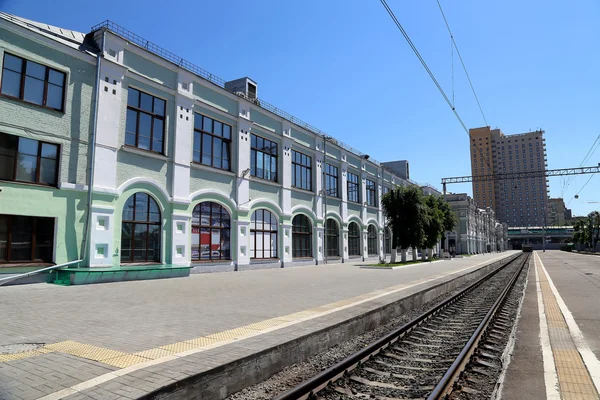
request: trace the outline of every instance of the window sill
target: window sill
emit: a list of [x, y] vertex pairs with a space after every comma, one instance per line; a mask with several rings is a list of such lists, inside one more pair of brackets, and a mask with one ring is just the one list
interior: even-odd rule
[[281, 188], [282, 186], [280, 183], [273, 181], [257, 177], [253, 176], [247, 179], [251, 182], [261, 183], [277, 187]]
[[192, 265], [214, 264], [229, 264], [233, 261], [230, 259], [222, 259], [218, 260], [193, 260], [191, 261]]
[[41, 268], [48, 267], [55, 265], [54, 263], [50, 263], [41, 261], [37, 262], [36, 261], [33, 261], [29, 262], [0, 262], [0, 269], [3, 268], [27, 267], [37, 267]]
[[0, 97], [11, 100], [26, 104], [40, 109], [58, 113], [64, 115], [65, 113], [64, 108], [63, 110], [59, 110], [54, 108], [30, 102], [20, 98], [0, 93]]
[[315, 195], [314, 191], [297, 187], [293, 186], [291, 186], [290, 189], [303, 193], [314, 195]]
[[159, 262], [120, 262], [120, 266], [126, 266], [130, 267], [135, 266], [152, 266], [163, 265], [163, 263]]
[[163, 161], [167, 161], [169, 159], [167, 156], [152, 151], [140, 149], [138, 148], [125, 145], [122, 145], [120, 150], [130, 153], [144, 156], [152, 158]]
[[209, 166], [200, 163], [194, 162], [190, 162], [190, 167], [194, 169], [206, 171], [211, 172], [222, 173], [226, 175], [235, 176], [237, 175], [234, 172], [227, 170]]
[[4, 180], [0, 179], [0, 183], [9, 183], [13, 184], [29, 186], [33, 186], [42, 188], [55, 189], [60, 189], [55, 185], [53, 185], [35, 182], [16, 181], [14, 180]]

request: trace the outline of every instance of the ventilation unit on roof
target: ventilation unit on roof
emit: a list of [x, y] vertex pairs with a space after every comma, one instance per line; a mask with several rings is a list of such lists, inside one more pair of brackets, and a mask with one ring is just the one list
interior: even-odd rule
[[225, 89], [239, 96], [258, 104], [257, 87], [257, 83], [247, 77], [246, 77], [233, 80], [225, 83]]

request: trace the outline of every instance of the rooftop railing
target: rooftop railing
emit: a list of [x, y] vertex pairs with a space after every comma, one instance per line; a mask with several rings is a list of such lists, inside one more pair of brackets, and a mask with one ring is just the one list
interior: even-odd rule
[[[100, 29], [105, 29], [142, 48], [182, 68], [187, 70], [227, 91], [244, 98], [248, 101], [281, 117], [319, 136], [329, 136], [324, 132], [281, 109], [259, 98], [255, 97], [250, 98], [245, 92], [236, 92], [225, 87], [225, 80], [169, 51], [113, 22], [108, 19], [90, 28], [93, 32]], [[366, 154], [336, 139], [338, 146], [351, 153], [364, 159]], [[368, 160], [377, 165], [381, 165], [377, 160], [369, 156]]]

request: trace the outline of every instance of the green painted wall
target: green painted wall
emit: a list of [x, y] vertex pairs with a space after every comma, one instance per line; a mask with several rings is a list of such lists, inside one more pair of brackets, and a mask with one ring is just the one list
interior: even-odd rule
[[209, 104], [219, 109], [232, 115], [233, 116], [237, 116], [238, 112], [238, 102], [203, 85], [197, 82], [194, 82], [193, 89], [193, 94]]
[[11, 134], [54, 143], [61, 144], [61, 165], [59, 179], [64, 182], [77, 183], [86, 183], [87, 153], [87, 143], [93, 116], [92, 98], [95, 79], [95, 60], [90, 56], [90, 63], [54, 50], [0, 28], [0, 67], [6, 52], [52, 67], [67, 73], [67, 84], [65, 100], [65, 112], [46, 109], [26, 102], [0, 97], [0, 131]]
[[222, 192], [235, 199], [236, 194], [235, 191], [235, 176], [216, 173], [208, 170], [191, 168], [190, 175], [191, 175], [190, 188], [190, 193], [205, 189], [210, 189]]
[[56, 237], [54, 245], [55, 249], [55, 260], [57, 264], [79, 259], [84, 219], [86, 215], [84, 211], [86, 207], [86, 193], [79, 191], [61, 190], [37, 186], [5, 182], [1, 183], [2, 190], [0, 198], [0, 209], [2, 213], [8, 213], [14, 215], [22, 215], [55, 218], [55, 225]]
[[261, 125], [267, 127], [271, 129], [276, 133], [281, 134], [282, 132], [282, 127], [281, 123], [272, 118], [271, 118], [264, 114], [253, 108], [252, 108], [250, 112], [250, 117], [252, 121]]
[[280, 206], [279, 200], [282, 194], [282, 188], [278, 186], [275, 186], [259, 182], [260, 181], [250, 181], [250, 189], [249, 194], [250, 199], [254, 200], [259, 199], [266, 199], [271, 201]]
[[327, 156], [336, 160], [341, 160], [341, 150], [338, 148], [333, 146], [326, 142], [326, 146], [325, 148], [327, 152]]
[[[315, 146], [315, 139], [313, 135], [307, 134], [298, 130], [294, 128], [291, 128], [291, 136], [294, 140], [312, 148], [316, 147]], [[322, 139], [319, 139], [321, 143], [322, 143]]]
[[299, 205], [307, 207], [314, 211], [315, 202], [316, 198], [313, 194], [309, 193], [302, 192], [292, 189], [291, 192], [292, 208]]
[[[361, 167], [361, 163], [359, 158], [356, 157], [349, 154], [347, 156], [347, 161], [350, 166], [355, 168], [360, 171]], [[355, 172], [356, 174], [356, 171], [352, 171]]]
[[360, 219], [361, 215], [362, 206], [359, 204], [349, 202], [347, 203], [348, 215], [349, 217], [353, 215], [358, 216]]
[[123, 63], [131, 70], [136, 72], [159, 84], [164, 85], [169, 88], [175, 90], [177, 89], [177, 73], [169, 69], [152, 62], [130, 51], [126, 50], [124, 52], [124, 59]]

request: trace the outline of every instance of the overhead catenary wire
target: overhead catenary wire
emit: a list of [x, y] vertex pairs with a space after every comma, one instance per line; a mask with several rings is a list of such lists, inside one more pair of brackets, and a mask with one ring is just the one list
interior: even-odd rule
[[453, 35], [446, 17], [439, 0], [436, 0], [441, 13], [445, 23], [451, 39], [453, 45], [455, 49], [460, 61], [468, 81], [482, 116], [486, 126], [489, 125], [486, 118], [481, 105], [470, 77], [465, 64], [459, 50]]
[[[597, 149], [600, 145], [600, 134], [599, 134], [591, 146], [580, 164], [580, 167], [584, 165], [593, 155]], [[569, 187], [574, 178], [575, 177], [569, 177], [566, 181], [563, 186], [563, 192]]]
[[[380, 1], [407, 42], [436, 86], [438, 90], [454, 114], [469, 137], [469, 130], [458, 113], [454, 105], [450, 100], [443, 89], [414, 44], [388, 4], [386, 0], [380, 0]], [[475, 142], [475, 146], [479, 152], [480, 156], [484, 159], [490, 171], [493, 171], [488, 159], [484, 155], [479, 145]]]

